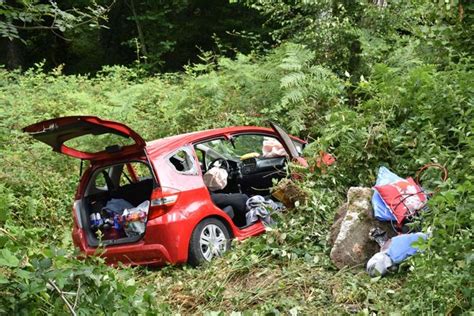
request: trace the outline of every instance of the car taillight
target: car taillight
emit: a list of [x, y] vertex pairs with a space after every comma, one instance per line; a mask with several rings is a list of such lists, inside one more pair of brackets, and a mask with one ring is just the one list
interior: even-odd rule
[[151, 197], [150, 210], [149, 217], [148, 215], [148, 220], [151, 220], [161, 216], [168, 212], [173, 205], [177, 202], [180, 192], [179, 190], [165, 187], [161, 187], [154, 190]]

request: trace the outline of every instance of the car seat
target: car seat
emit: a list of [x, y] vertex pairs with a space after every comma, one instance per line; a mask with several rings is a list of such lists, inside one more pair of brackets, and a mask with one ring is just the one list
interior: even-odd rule
[[232, 219], [233, 219], [235, 215], [234, 212], [233, 207], [229, 205], [221, 209], [231, 218]]

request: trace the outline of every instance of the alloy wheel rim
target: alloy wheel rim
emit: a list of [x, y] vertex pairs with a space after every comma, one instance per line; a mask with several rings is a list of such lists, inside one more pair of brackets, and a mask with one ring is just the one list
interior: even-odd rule
[[225, 235], [222, 229], [218, 226], [214, 224], [210, 224], [205, 226], [201, 233], [200, 238], [200, 249], [202, 254], [206, 261], [211, 261], [212, 258], [220, 256], [227, 250], [227, 240]]

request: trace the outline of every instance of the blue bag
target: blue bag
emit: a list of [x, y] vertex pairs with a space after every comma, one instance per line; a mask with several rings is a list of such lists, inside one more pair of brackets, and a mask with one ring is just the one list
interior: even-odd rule
[[[374, 212], [374, 216], [377, 220], [382, 221], [396, 221], [395, 217], [389, 208], [385, 203], [378, 192], [374, 190], [374, 193], [372, 197], [372, 204]], [[384, 185], [396, 182], [404, 179], [400, 177], [392, 172], [387, 168], [382, 166], [379, 169], [376, 182], [376, 185]]]
[[392, 261], [396, 264], [400, 263], [408, 257], [413, 255], [420, 251], [418, 248], [412, 246], [412, 244], [416, 242], [422, 237], [425, 241], [428, 237], [427, 234], [421, 233], [413, 233], [409, 234], [405, 234], [394, 237], [391, 239], [391, 243], [385, 253], [392, 259]]

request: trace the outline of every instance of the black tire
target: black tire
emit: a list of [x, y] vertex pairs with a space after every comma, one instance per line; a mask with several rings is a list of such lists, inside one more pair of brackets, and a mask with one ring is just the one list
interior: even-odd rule
[[190, 239], [189, 248], [188, 263], [193, 266], [197, 266], [205, 262], [210, 262], [214, 257], [219, 256], [230, 249], [231, 243], [231, 235], [226, 225], [220, 220], [216, 218], [208, 218], [201, 221], [194, 229]]

